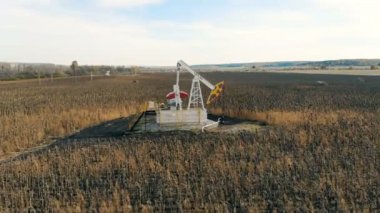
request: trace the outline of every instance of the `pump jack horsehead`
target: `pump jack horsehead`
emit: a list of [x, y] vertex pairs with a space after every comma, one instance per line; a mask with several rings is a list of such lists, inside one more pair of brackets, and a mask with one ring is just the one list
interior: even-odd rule
[[177, 81], [174, 87], [175, 99], [177, 108], [182, 109], [182, 101], [180, 97], [179, 82], [179, 76], [181, 70], [185, 70], [192, 74], [194, 77], [192, 84], [189, 102], [188, 105], [188, 109], [193, 108], [200, 108], [205, 109], [204, 105], [203, 100], [200, 83], [201, 82], [211, 90], [210, 94], [207, 100], [207, 106], [213, 103], [222, 95], [224, 88], [224, 81], [220, 82], [215, 85], [212, 84], [192, 69], [184, 61], [180, 60], [177, 64]]
[[224, 90], [224, 81], [223, 81], [221, 82], [220, 82], [216, 84], [214, 89], [212, 90], [211, 91], [207, 101], [207, 105], [209, 105], [216, 101], [222, 94]]

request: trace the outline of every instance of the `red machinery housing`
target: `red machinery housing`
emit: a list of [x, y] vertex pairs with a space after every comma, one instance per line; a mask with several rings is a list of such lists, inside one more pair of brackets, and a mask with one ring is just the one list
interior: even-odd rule
[[[187, 99], [189, 97], [188, 93], [184, 91], [180, 91], [180, 97], [183, 101], [183, 99]], [[175, 92], [171, 92], [166, 95], [166, 99], [169, 100], [175, 99]]]

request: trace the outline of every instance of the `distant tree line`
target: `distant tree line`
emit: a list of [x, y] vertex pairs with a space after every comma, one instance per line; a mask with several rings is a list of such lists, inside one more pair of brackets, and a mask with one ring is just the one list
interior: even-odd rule
[[66, 76], [67, 68], [66, 66], [49, 64], [0, 64], [0, 80], [9, 80], [30, 79], [37, 78], [58, 77], [62, 77]]
[[0, 80], [14, 80], [27, 79], [59, 77], [79, 76], [90, 75], [105, 75], [109, 70], [111, 74], [136, 74], [138, 69], [137, 67], [115, 66], [105, 66], [107, 65], [95, 66], [85, 65], [81, 66], [77, 64], [74, 71], [72, 64], [70, 66], [49, 64], [20, 64], [0, 63]]
[[[134, 72], [132, 67], [120, 66], [110, 66], [104, 65], [96, 66], [85, 65], [81, 66], [77, 66], [76, 70], [78, 76], [84, 75], [88, 75], [92, 73], [94, 75], [103, 75], [108, 71], [109, 71], [114, 74], [131, 74]], [[66, 73], [67, 75], [74, 76], [75, 74], [73, 69], [70, 69], [66, 71]]]

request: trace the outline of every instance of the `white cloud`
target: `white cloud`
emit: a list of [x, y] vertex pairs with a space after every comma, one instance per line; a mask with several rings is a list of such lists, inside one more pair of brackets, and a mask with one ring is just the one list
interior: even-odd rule
[[0, 13], [0, 61], [48, 62], [64, 64], [71, 60], [76, 59], [82, 63], [93, 64], [130, 64], [138, 60], [134, 55], [142, 49], [146, 49], [154, 44], [148, 37], [147, 32], [145, 28], [134, 24], [126, 23], [122, 25], [115, 25], [111, 23], [100, 23], [84, 20], [76, 17], [56, 16], [47, 15], [35, 11], [22, 8], [9, 8]]
[[315, 4], [319, 7], [337, 15], [345, 17], [348, 24], [356, 24], [358, 23], [368, 25], [378, 25], [380, 18], [380, 13], [378, 12], [380, 7], [380, 1], [376, 0], [333, 0], [335, 1], [327, 0], [314, 0]]
[[99, 5], [104, 7], [115, 8], [126, 8], [133, 7], [150, 5], [155, 4], [159, 4], [165, 1], [163, 0], [98, 0]]
[[60, 0], [32, 0], [34, 1], [26, 0], [11, 0], [13, 1], [5, 0], [0, 0], [1, 8], [5, 9], [8, 7], [14, 6], [12, 7], [19, 6], [25, 6], [46, 5], [50, 5]]

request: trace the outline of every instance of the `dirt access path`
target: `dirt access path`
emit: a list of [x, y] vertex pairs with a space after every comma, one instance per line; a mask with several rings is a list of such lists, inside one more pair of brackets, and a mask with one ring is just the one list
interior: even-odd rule
[[[147, 134], [146, 132], [136, 131], [131, 131], [131, 129], [141, 115], [139, 114], [117, 119], [99, 124], [82, 130], [70, 136], [64, 138], [50, 139], [46, 140], [46, 143], [40, 146], [35, 147], [24, 150], [20, 152], [14, 153], [0, 158], [0, 164], [10, 163], [11, 162], [24, 159], [33, 154], [45, 151], [49, 149], [54, 147], [64, 145], [73, 142], [80, 142], [81, 139], [98, 138], [106, 138], [121, 137], [132, 134]], [[224, 117], [223, 121], [218, 128], [207, 132], [234, 133], [241, 131], [254, 131], [256, 132], [266, 126], [266, 124], [255, 121], [250, 121], [232, 118], [228, 117]], [[218, 120], [218, 116], [209, 115], [209, 119], [217, 121]], [[169, 131], [174, 131], [172, 130], [166, 130]]]
[[119, 137], [129, 134], [129, 130], [132, 122], [133, 122], [134, 116], [130, 116], [132, 117], [121, 118], [114, 120], [102, 123], [101, 124], [84, 129], [70, 136], [63, 138], [47, 139], [45, 144], [18, 152], [10, 154], [0, 158], [0, 164], [2, 164], [26, 158], [28, 156], [48, 149], [54, 147], [58, 145], [63, 145], [72, 141], [76, 139], [96, 138]]

